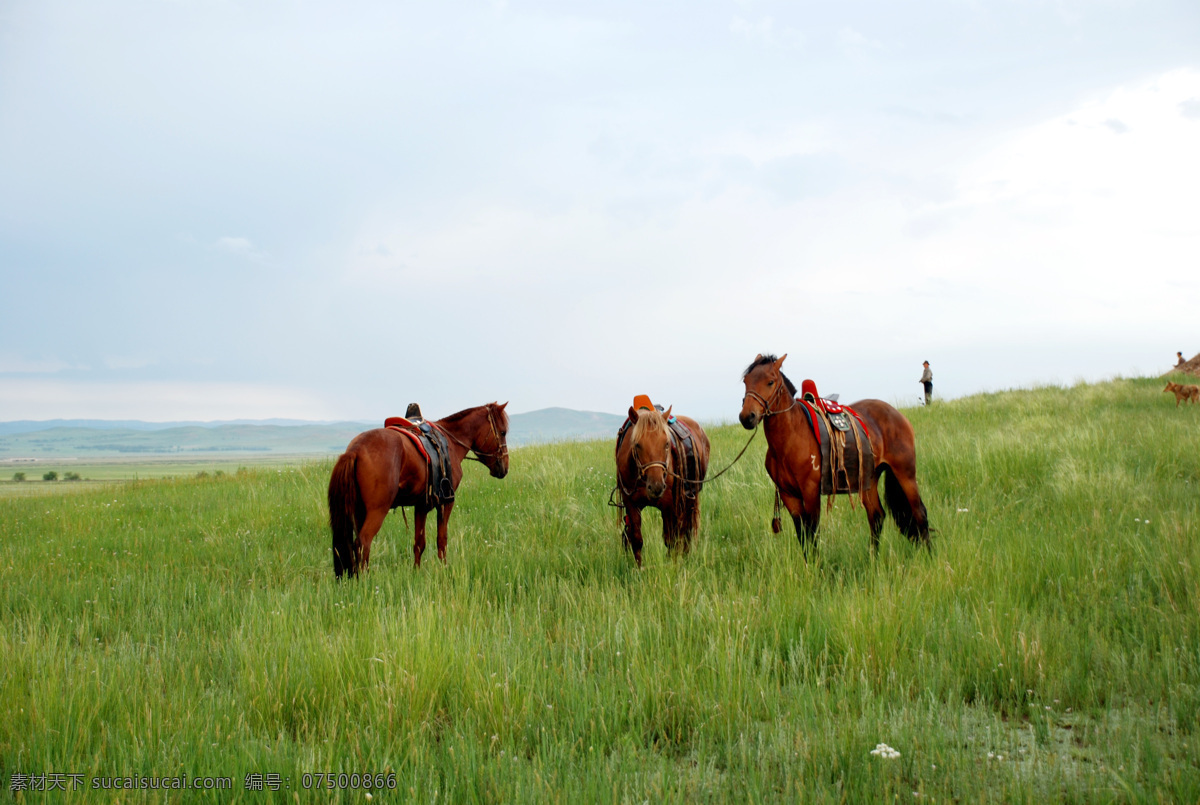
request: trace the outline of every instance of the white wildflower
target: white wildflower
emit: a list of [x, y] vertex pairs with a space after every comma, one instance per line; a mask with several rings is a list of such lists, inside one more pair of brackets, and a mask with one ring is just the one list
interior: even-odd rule
[[893, 759], [900, 756], [900, 752], [884, 743], [880, 743], [869, 753], [885, 759]]

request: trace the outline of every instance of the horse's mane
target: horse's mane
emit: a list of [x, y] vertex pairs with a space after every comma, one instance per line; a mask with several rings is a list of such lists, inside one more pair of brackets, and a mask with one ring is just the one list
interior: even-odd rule
[[657, 410], [642, 409], [638, 412], [639, 416], [632, 429], [631, 434], [631, 443], [635, 443], [641, 439], [644, 434], [666, 429], [667, 428], [665, 417]]
[[[760, 356], [747, 367], [743, 374], [743, 379], [754, 369], [763, 365], [772, 364], [779, 359], [775, 354], [765, 354]], [[786, 375], [780, 371], [780, 373], [790, 394], [794, 397], [798, 390]]]
[[467, 408], [442, 418], [440, 421], [445, 422], [455, 422], [466, 417], [478, 409], [475, 407]]
[[[444, 417], [438, 421], [449, 423], [456, 422], [468, 416], [482, 408], [486, 409], [488, 405], [467, 408]], [[502, 414], [502, 420], [506, 425], [508, 421], [506, 412], [498, 408], [498, 413]]]

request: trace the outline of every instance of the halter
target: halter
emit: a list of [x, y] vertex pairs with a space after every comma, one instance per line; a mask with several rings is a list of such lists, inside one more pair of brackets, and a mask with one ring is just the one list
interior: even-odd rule
[[771, 410], [771, 404], [778, 396], [781, 390], [786, 387], [786, 383], [780, 374], [779, 383], [769, 399], [764, 398], [755, 391], [748, 389], [743, 398], [743, 406], [745, 403], [745, 398], [750, 397], [759, 402], [763, 409], [762, 419], [764, 420], [770, 416], [783, 413], [796, 406], [796, 401], [794, 397], [791, 398], [790, 405], [786, 408], [775, 410]]

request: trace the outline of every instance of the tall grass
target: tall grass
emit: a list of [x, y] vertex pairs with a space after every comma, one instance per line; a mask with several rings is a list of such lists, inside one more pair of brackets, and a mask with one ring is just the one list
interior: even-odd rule
[[[937, 533], [932, 554], [911, 546], [888, 524], [878, 556], [871, 557], [866, 517], [843, 497], [822, 519], [819, 556], [806, 563], [790, 529], [771, 535], [772, 489], [762, 466], [761, 434], [740, 464], [704, 491], [702, 534], [688, 558], [667, 556], [651, 513], [644, 570], [621, 551], [616, 514], [605, 505], [614, 477], [610, 442], [534, 447], [513, 452], [509, 478], [498, 482], [470, 464], [450, 526], [449, 562], [411, 568], [411, 532], [394, 512], [373, 545], [371, 570], [356, 583], [334, 583], [324, 500], [330, 463], [215, 478], [142, 482], [56, 498], [0, 498], [0, 779], [7, 794], [13, 773], [230, 776], [233, 792], [85, 793], [125, 801], [365, 801], [364, 791], [306, 791], [304, 772], [395, 772], [398, 788], [372, 794], [381, 801], [874, 801], [915, 798], [1010, 801], [1200, 801], [1200, 603], [1196, 489], [1200, 481], [1200, 412], [1174, 406], [1153, 379], [977, 396], [907, 412], [918, 433], [919, 481]], [[715, 469], [737, 454], [747, 433], [729, 426], [712, 431]], [[288, 785], [260, 795], [242, 790], [246, 774], [280, 773]], [[895, 760], [870, 754], [881, 741], [901, 751]]]

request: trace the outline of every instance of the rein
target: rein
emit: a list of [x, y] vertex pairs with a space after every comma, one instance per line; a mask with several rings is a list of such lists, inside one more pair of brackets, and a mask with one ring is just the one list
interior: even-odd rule
[[[755, 428], [750, 437], [733, 461], [719, 472], [714, 475], [703, 480], [694, 480], [683, 477], [667, 469], [665, 462], [652, 462], [642, 466], [634, 455], [634, 461], [639, 470], [638, 481], [644, 476], [643, 467], [659, 465], [663, 466], [666, 473], [686, 484], [701, 486], [706, 483], [717, 479], [731, 469], [743, 456], [758, 433], [758, 427]], [[633, 493], [622, 485], [620, 473], [617, 473], [617, 485], [610, 494], [608, 505], [615, 508], [624, 509], [623, 503], [613, 501], [618, 489], [627, 496], [631, 497]]]
[[[467, 450], [469, 454], [464, 456], [464, 459], [477, 461], [486, 464], [481, 457], [491, 458], [507, 456], [508, 452], [506, 440], [501, 437], [493, 418], [492, 407], [485, 406], [487, 413], [489, 425], [496, 443], [500, 447], [494, 452], [484, 452], [463, 441], [440, 425], [433, 424], [452, 440]], [[477, 456], [470, 456], [469, 452], [474, 452]]]

